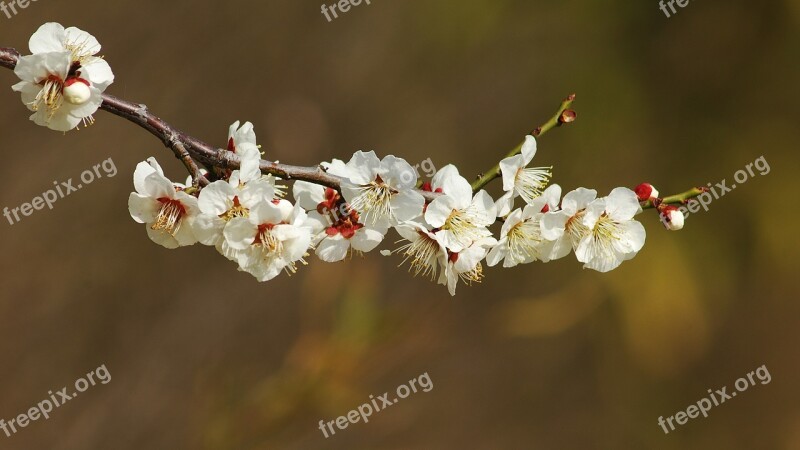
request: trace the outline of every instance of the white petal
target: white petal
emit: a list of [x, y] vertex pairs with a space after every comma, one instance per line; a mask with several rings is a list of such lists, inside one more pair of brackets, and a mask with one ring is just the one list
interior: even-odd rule
[[382, 160], [380, 167], [380, 175], [387, 185], [399, 190], [408, 189], [413, 189], [416, 185], [418, 176], [416, 170], [404, 159], [389, 155]]
[[470, 210], [475, 215], [475, 223], [480, 226], [488, 226], [496, 222], [497, 212], [494, 201], [491, 197], [485, 190], [481, 190], [473, 198]]
[[270, 183], [264, 180], [249, 181], [237, 194], [242, 205], [247, 208], [251, 208], [257, 204], [264, 201], [271, 202], [275, 197], [275, 193], [274, 186]]
[[578, 211], [584, 208], [597, 197], [597, 191], [583, 188], [579, 188], [566, 194], [562, 202], [562, 209], [571, 215], [573, 215]]
[[141, 195], [137, 193], [131, 193], [129, 197], [128, 206], [131, 217], [138, 223], [153, 223], [160, 209], [160, 202], [148, 196]]
[[501, 239], [499, 243], [493, 248], [489, 252], [487, 256], [487, 264], [489, 267], [493, 267], [497, 265], [500, 261], [507, 258], [507, 245], [505, 239]]
[[425, 214], [425, 219], [429, 224], [435, 228], [439, 228], [443, 226], [456, 207], [455, 200], [448, 195], [444, 195], [438, 197], [428, 205]]
[[384, 234], [376, 230], [366, 227], [365, 227], [358, 230], [352, 238], [350, 239], [352, 247], [356, 250], [363, 252], [369, 252], [376, 248], [381, 243], [384, 238]]
[[144, 181], [144, 192], [142, 193], [156, 199], [163, 198], [174, 198], [175, 194], [175, 189], [171, 181], [159, 173], [153, 172], [146, 177]]
[[309, 211], [315, 211], [318, 205], [325, 200], [325, 189], [323, 186], [303, 181], [296, 181], [293, 186], [293, 195], [298, 204], [305, 209]]
[[283, 220], [284, 215], [281, 208], [271, 202], [262, 201], [252, 208], [250, 212], [250, 216], [253, 222], [258, 225], [267, 224], [280, 224]]
[[542, 235], [545, 239], [553, 241], [559, 239], [564, 235], [566, 224], [570, 217], [566, 212], [551, 212], [543, 215], [540, 224]]
[[53, 22], [49, 22], [42, 25], [31, 37], [29, 41], [29, 48], [32, 54], [65, 51], [64, 43], [66, 39], [65, 30], [61, 24]]
[[620, 222], [627, 221], [631, 219], [642, 210], [636, 194], [632, 190], [622, 187], [614, 189], [606, 199], [606, 211], [611, 218]]
[[107, 87], [113, 83], [115, 78], [112, 69], [105, 59], [94, 57], [82, 65], [80, 70], [82, 78], [89, 80], [93, 86], [97, 87], [101, 92], [106, 90]]
[[433, 179], [432, 184], [434, 188], [441, 188], [444, 193], [455, 200], [456, 209], [466, 209], [470, 204], [473, 198], [472, 188], [469, 182], [459, 174], [457, 168], [452, 165], [447, 165], [437, 172]]
[[316, 250], [316, 255], [322, 260], [328, 262], [339, 262], [345, 258], [350, 247], [350, 242], [339, 234], [335, 235], [336, 236], [328, 237], [321, 241]]
[[181, 246], [179, 242], [169, 233], [163, 230], [153, 230], [150, 226], [146, 226], [146, 230], [149, 238], [154, 242], [168, 249], [175, 249]]
[[507, 192], [496, 201], [495, 206], [497, 213], [497, 217], [503, 217], [509, 214], [513, 207], [514, 203], [515, 192], [513, 190]]
[[521, 155], [523, 158], [523, 166], [528, 166], [536, 154], [537, 150], [537, 142], [534, 136], [530, 135], [527, 135], [521, 149]]
[[507, 192], [513, 190], [515, 186], [517, 176], [519, 172], [525, 165], [522, 155], [517, 155], [501, 160], [499, 164], [502, 176], [503, 190]]
[[215, 215], [206, 214], [202, 214], [193, 218], [192, 225], [195, 236], [202, 245], [214, 246], [220, 245], [223, 240], [223, 230], [226, 224], [224, 220]]
[[226, 241], [231, 248], [238, 250], [244, 250], [250, 247], [255, 240], [256, 235], [258, 231], [258, 227], [248, 219], [239, 217], [240, 218], [235, 218], [228, 222], [224, 228], [223, 233]]
[[222, 180], [218, 180], [208, 185], [200, 192], [199, 199], [199, 204], [200, 210], [204, 213], [219, 216], [229, 210], [233, 204], [233, 199], [237, 193], [236, 191], [229, 183]]
[[79, 46], [80, 50], [80, 55], [83, 56], [93, 55], [99, 52], [102, 48], [96, 38], [87, 32], [75, 27], [70, 27], [65, 30], [66, 42], [67, 43], [74, 46]]
[[408, 221], [418, 218], [422, 215], [425, 203], [425, 199], [419, 192], [411, 190], [406, 190], [392, 196], [390, 202], [390, 206], [393, 214], [397, 221], [401, 222]]
[[353, 184], [365, 185], [375, 181], [380, 169], [380, 160], [377, 156], [374, 151], [367, 152], [357, 151], [347, 164], [350, 175], [349, 179]]

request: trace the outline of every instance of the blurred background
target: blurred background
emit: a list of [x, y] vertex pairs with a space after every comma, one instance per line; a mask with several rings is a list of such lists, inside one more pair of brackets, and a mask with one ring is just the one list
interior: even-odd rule
[[[259, 284], [205, 246], [168, 251], [148, 241], [144, 227], [130, 220], [126, 206], [135, 163], [155, 155], [173, 179], [184, 179], [183, 168], [155, 137], [119, 118], [100, 111], [92, 128], [64, 135], [35, 126], [11, 86], [17, 77], [1, 69], [0, 118], [5, 175], [0, 182], [0, 206], [13, 208], [110, 157], [120, 170], [16, 224], [0, 223], [0, 355], [0, 417], [9, 420], [104, 363], [113, 381], [96, 387], [0, 443], [2, 449], [575, 449], [800, 449], [800, 361], [798, 357], [798, 210], [789, 201], [798, 190], [800, 0], [692, 1], [668, 19], [655, 1], [372, 0], [328, 23], [320, 11], [321, 2], [287, 1], [104, 2], [39, 0], [10, 19], [0, 14], [0, 44], [27, 52], [28, 37], [45, 21], [77, 26], [97, 36], [118, 80], [106, 92], [144, 104], [175, 126], [222, 147], [230, 122], [252, 120], [268, 158], [303, 166], [349, 156], [360, 148], [404, 157], [413, 164], [430, 158], [437, 168], [454, 162], [469, 179], [492, 165], [528, 132], [551, 116], [564, 96], [576, 92], [577, 123], [542, 137], [535, 163], [554, 167], [554, 180], [568, 190], [587, 185], [603, 193], [649, 180], [666, 195], [725, 179], [763, 155], [771, 168], [710, 205], [709, 211], [691, 215], [682, 233], [665, 232], [654, 213], [642, 215], [649, 242], [639, 256], [608, 275], [583, 270], [572, 256], [553, 263], [489, 270], [482, 285], [459, 287], [458, 296], [396, 267], [400, 260], [375, 253], [336, 265], [312, 261], [296, 275]], [[755, 387], [665, 436], [656, 419], [673, 415], [765, 363], [773, 382]], [[326, 439], [317, 427], [427, 371], [435, 386]]]

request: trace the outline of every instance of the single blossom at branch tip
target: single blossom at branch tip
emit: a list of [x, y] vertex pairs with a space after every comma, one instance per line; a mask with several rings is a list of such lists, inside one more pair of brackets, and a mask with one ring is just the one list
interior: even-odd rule
[[502, 177], [504, 194], [496, 203], [498, 217], [505, 217], [513, 209], [514, 201], [517, 197], [521, 197], [529, 205], [542, 194], [552, 176], [552, 167], [538, 167], [534, 168], [528, 167], [537, 153], [537, 142], [535, 136], [527, 135], [519, 154], [503, 159], [499, 165]]
[[38, 125], [64, 132], [77, 128], [80, 124], [91, 125], [94, 121], [93, 114], [99, 109], [103, 101], [102, 94], [114, 80], [114, 76], [109, 65], [103, 58], [95, 56], [100, 50], [100, 45], [93, 36], [75, 27], [65, 28], [57, 23], [45, 23], [30, 38], [29, 47], [32, 54], [28, 56], [21, 56], [18, 60], [14, 71], [21, 81], [12, 86], [13, 91], [20, 92], [22, 101], [30, 111], [35, 112], [29, 118]]

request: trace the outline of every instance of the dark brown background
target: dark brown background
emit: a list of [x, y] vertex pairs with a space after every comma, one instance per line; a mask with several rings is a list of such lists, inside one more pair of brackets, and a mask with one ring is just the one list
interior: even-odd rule
[[[551, 113], [566, 94], [577, 92], [578, 123], [542, 138], [537, 163], [555, 166], [555, 180], [567, 189], [588, 185], [602, 191], [650, 180], [666, 194], [722, 179], [764, 154], [773, 169], [712, 204], [710, 212], [691, 216], [683, 233], [666, 233], [652, 214], [642, 216], [649, 238], [643, 253], [610, 275], [584, 271], [572, 257], [551, 264], [489, 270], [485, 282], [450, 299], [445, 289], [396, 269], [397, 260], [373, 254], [334, 266], [315, 261], [295, 276], [260, 285], [206, 247], [167, 251], [148, 241], [143, 227], [129, 219], [126, 204], [135, 163], [155, 154], [175, 180], [185, 176], [176, 160], [148, 133], [101, 111], [96, 126], [64, 136], [33, 125], [12, 86], [14, 73], [1, 71], [0, 107], [3, 165], [0, 206], [16, 206], [111, 156], [119, 171], [15, 225], [0, 224], [2, 291], [0, 298], [0, 417], [8, 420], [103, 363], [114, 377], [109, 385], [96, 387], [9, 439], [0, 434], [0, 449], [352, 449], [509, 448], [800, 449], [797, 257], [798, 83], [799, 1], [695, 1], [668, 20], [654, 1], [375, 0], [328, 24], [319, 12], [321, 2], [275, 1], [110, 2], [38, 0], [11, 20], [0, 15], [0, 45], [26, 50], [29, 35], [46, 20], [78, 26], [97, 35], [118, 79], [108, 92], [146, 105], [176, 126], [222, 146], [228, 125], [236, 119], [252, 120], [269, 158], [305, 165], [370, 149], [418, 162], [430, 157], [438, 167], [453, 162], [469, 177], [489, 166]], [[330, 420], [426, 371], [436, 386], [326, 440], [316, 426], [320, 419]], [[673, 414], [765, 363], [774, 381], [752, 389], [666, 436], [656, 418]]]

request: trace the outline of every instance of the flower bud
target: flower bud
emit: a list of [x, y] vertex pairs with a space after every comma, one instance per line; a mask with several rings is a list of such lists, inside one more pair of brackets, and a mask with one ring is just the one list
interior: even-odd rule
[[659, 194], [658, 190], [652, 185], [648, 183], [643, 183], [638, 185], [634, 190], [640, 202], [646, 201], [652, 198], [658, 198]]
[[91, 97], [91, 91], [89, 87], [89, 82], [81, 78], [74, 77], [69, 79], [64, 83], [63, 94], [65, 100], [69, 103], [75, 105], [80, 105], [86, 103]]
[[684, 227], [685, 217], [681, 210], [673, 206], [668, 206], [661, 211], [661, 220], [663, 224], [668, 230], [672, 231], [676, 231], [680, 230]]

